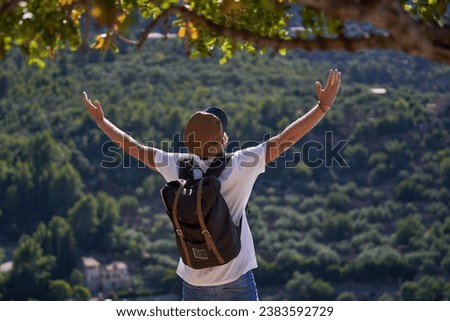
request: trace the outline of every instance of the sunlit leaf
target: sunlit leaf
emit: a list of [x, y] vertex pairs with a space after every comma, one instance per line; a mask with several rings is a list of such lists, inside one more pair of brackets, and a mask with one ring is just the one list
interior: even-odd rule
[[178, 31], [178, 35], [181, 39], [182, 38], [186, 36], [186, 28], [184, 27], [180, 27]]
[[106, 35], [97, 35], [96, 38], [96, 43], [91, 46], [91, 48], [96, 49], [101, 49], [105, 45]]
[[74, 0], [58, 0], [58, 4], [61, 6], [68, 6], [72, 5], [73, 1]]
[[74, 23], [74, 25], [78, 27], [80, 25], [80, 21], [79, 21], [81, 17], [82, 13], [83, 12], [79, 9], [73, 9], [71, 12], [70, 17]]
[[100, 18], [102, 16], [103, 12], [100, 6], [96, 5], [91, 9], [91, 13], [90, 11], [92, 17], [95, 18]]
[[191, 39], [195, 40], [198, 39], [198, 33], [196, 29], [194, 28], [195, 29], [190, 29], [190, 35]]
[[45, 63], [42, 59], [34, 57], [35, 58], [31, 58], [28, 60], [28, 64], [32, 65], [33, 64], [37, 65], [40, 69], [45, 68], [46, 64]]
[[127, 18], [127, 14], [125, 13], [123, 13], [117, 17], [117, 22], [122, 23], [123, 23], [126, 18]]

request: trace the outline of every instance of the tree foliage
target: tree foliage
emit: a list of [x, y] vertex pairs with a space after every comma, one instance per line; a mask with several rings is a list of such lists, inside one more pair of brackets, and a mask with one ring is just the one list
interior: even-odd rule
[[[361, 1], [356, 4], [352, 1], [336, 1], [292, 0], [264, 0], [260, 1], [240, 0], [211, 1], [207, 0], [165, 0], [161, 1], [141, 0], [97, 0], [87, 1], [69, 0], [47, 1], [30, 0], [26, 1], [6, 0], [0, 6], [0, 57], [17, 45], [29, 58], [29, 62], [44, 65], [43, 57], [54, 58], [58, 51], [67, 48], [84, 51], [90, 46], [104, 52], [110, 49], [117, 51], [122, 42], [130, 43], [138, 48], [142, 47], [152, 31], [162, 32], [166, 36], [184, 38], [186, 51], [195, 55], [212, 55], [217, 47], [222, 53], [221, 63], [225, 61], [240, 49], [253, 53], [270, 49], [284, 55], [287, 49], [326, 50], [342, 49], [352, 51], [375, 48], [394, 49], [445, 63], [450, 63], [448, 0], [421, 1], [391, 0], [376, 1]], [[357, 22], [371, 25], [369, 30]]]
[[51, 272], [55, 263], [55, 257], [44, 255], [42, 249], [36, 240], [30, 237], [26, 237], [14, 253], [14, 265], [12, 270], [6, 281], [4, 299], [24, 300], [33, 299], [41, 300], [45, 299], [48, 291], [48, 283], [51, 276]]
[[48, 227], [44, 223], [40, 223], [32, 237], [39, 242], [45, 255], [53, 255], [56, 259], [55, 267], [53, 273], [54, 276], [64, 278], [68, 278], [73, 270], [78, 264], [78, 253], [75, 236], [71, 226], [67, 220], [59, 216], [54, 216], [48, 224]]

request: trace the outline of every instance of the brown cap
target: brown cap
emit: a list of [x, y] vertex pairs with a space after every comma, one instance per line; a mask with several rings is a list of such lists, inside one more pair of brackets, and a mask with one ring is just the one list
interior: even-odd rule
[[213, 157], [222, 152], [223, 146], [222, 144], [223, 140], [223, 129], [222, 124], [219, 118], [212, 114], [207, 112], [200, 111], [193, 114], [190, 118], [185, 128], [183, 137], [185, 146], [188, 148], [189, 152], [203, 158]]

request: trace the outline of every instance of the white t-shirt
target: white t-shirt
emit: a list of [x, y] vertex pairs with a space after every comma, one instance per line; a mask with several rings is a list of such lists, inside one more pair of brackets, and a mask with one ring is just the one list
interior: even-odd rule
[[[183, 280], [192, 285], [199, 286], [211, 286], [224, 284], [234, 281], [250, 270], [257, 267], [256, 255], [253, 240], [247, 220], [245, 208], [247, 204], [254, 184], [259, 174], [265, 172], [265, 164], [266, 144], [263, 143], [257, 146], [248, 148], [234, 152], [227, 166], [223, 171], [219, 178], [221, 185], [221, 193], [229, 207], [230, 213], [235, 224], [237, 224], [242, 216], [241, 241], [241, 250], [237, 257], [226, 264], [214, 267], [201, 269], [194, 269], [186, 266], [180, 258], [177, 270], [177, 273]], [[167, 182], [178, 178], [178, 160], [182, 157], [186, 157], [188, 154], [172, 153], [168, 153], [157, 149], [155, 157], [156, 170], [161, 173]], [[200, 167], [204, 173], [211, 163], [213, 159], [202, 160], [198, 157], [194, 155], [194, 163]]]

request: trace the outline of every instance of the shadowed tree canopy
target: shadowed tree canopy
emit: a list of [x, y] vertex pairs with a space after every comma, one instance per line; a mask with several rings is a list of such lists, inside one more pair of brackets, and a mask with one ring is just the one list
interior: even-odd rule
[[73, 50], [86, 50], [88, 46], [104, 51], [110, 49], [117, 50], [119, 42], [124, 41], [139, 48], [148, 40], [152, 31], [157, 31], [168, 37], [179, 37], [184, 39], [186, 51], [193, 55], [211, 55], [217, 47], [222, 53], [221, 63], [225, 61], [237, 51], [263, 52], [269, 49], [284, 55], [287, 49], [322, 50], [341, 50], [354, 51], [362, 49], [380, 48], [400, 51], [442, 63], [450, 63], [450, 19], [448, 0], [344, 0], [340, 1], [328, 0], [185, 0], [43, 0], [5, 0], [0, 5], [0, 57], [14, 46], [19, 46], [32, 63], [43, 65], [43, 57], [54, 57], [58, 50], [68, 47]]

